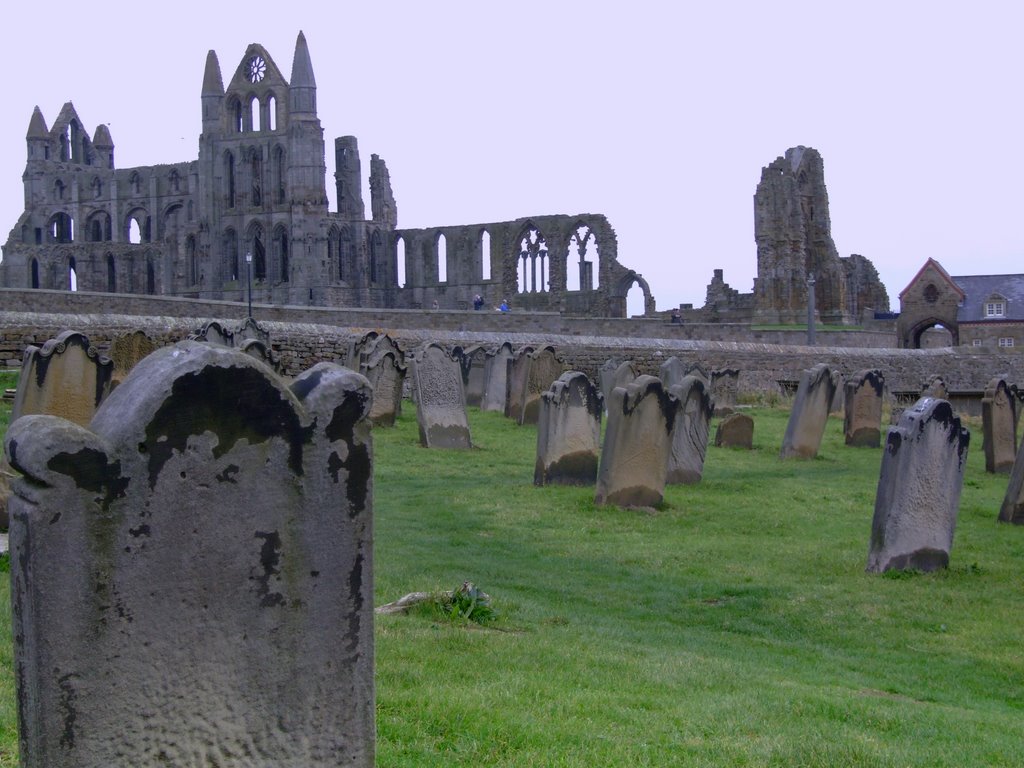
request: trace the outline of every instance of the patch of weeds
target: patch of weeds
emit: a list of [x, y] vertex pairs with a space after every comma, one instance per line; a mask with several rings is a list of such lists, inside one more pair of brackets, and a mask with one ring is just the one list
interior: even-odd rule
[[433, 617], [439, 615], [451, 621], [468, 621], [484, 625], [497, 619], [497, 613], [491, 604], [490, 596], [471, 582], [466, 581], [458, 589], [442, 592], [432, 593], [429, 598], [418, 605], [417, 610]]

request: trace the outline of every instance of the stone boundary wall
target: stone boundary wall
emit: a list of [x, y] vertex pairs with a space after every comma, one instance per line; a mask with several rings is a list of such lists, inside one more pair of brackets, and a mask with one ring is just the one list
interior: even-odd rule
[[[507, 340], [515, 346], [551, 344], [570, 368], [583, 371], [596, 379], [599, 366], [610, 358], [633, 360], [643, 373], [657, 374], [660, 364], [673, 354], [686, 362], [699, 362], [708, 369], [737, 368], [740, 372], [738, 386], [740, 394], [780, 392], [779, 381], [798, 381], [802, 370], [820, 362], [829, 363], [846, 376], [866, 367], [883, 370], [889, 391], [918, 391], [929, 374], [942, 374], [951, 391], [980, 393], [993, 375], [1005, 376], [1010, 383], [1024, 382], [1024, 350], [998, 350], [965, 347], [927, 350], [864, 349], [823, 346], [815, 347], [660, 338], [637, 338], [528, 331], [451, 330], [428, 327], [413, 329], [377, 324], [330, 325], [259, 320], [271, 332], [274, 354], [286, 375], [294, 375], [321, 361], [345, 363], [349, 343], [371, 330], [390, 334], [406, 350], [431, 340], [448, 346], [495, 345]], [[165, 345], [181, 340], [208, 320], [217, 319], [229, 327], [239, 326], [245, 317], [244, 307], [227, 304], [224, 311], [202, 316], [140, 316], [108, 313], [82, 314], [0, 311], [0, 363], [19, 367], [25, 345], [40, 345], [64, 328], [83, 331], [102, 350], [117, 335], [142, 329], [158, 344]], [[367, 312], [367, 320], [378, 313]]]
[[[363, 328], [429, 329], [437, 332], [464, 331], [504, 334], [514, 333], [647, 339], [737, 341], [787, 345], [804, 343], [806, 336], [805, 330], [774, 330], [752, 331], [747, 324], [710, 323], [673, 325], [659, 318], [620, 319], [564, 316], [554, 312], [517, 312], [513, 303], [513, 311], [506, 314], [489, 309], [483, 311], [372, 309], [253, 305], [253, 314], [258, 321]], [[30, 313], [43, 309], [47, 312], [72, 315], [102, 315], [111, 314], [154, 317], [189, 318], [246, 317], [246, 304], [236, 302], [138, 295], [22, 289], [0, 289], [0, 311]], [[892, 348], [897, 346], [894, 330], [817, 331], [817, 337], [820, 345], [850, 348]]]

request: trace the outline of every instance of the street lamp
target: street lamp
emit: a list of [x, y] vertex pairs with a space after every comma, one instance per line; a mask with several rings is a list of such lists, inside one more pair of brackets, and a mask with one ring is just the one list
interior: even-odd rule
[[816, 334], [814, 314], [815, 302], [815, 280], [813, 272], [809, 272], [807, 278], [808, 295], [807, 316], [807, 346], [814, 346], [816, 342]]
[[246, 252], [245, 259], [247, 266], [248, 301], [248, 318], [252, 320], [252, 252]]

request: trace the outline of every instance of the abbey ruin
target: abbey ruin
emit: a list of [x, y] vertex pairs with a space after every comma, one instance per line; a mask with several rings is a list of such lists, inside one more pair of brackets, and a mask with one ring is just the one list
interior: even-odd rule
[[362, 192], [362, 166], [355, 136], [334, 139], [337, 211], [328, 211], [324, 134], [317, 113], [317, 85], [305, 36], [299, 32], [289, 80], [261, 44], [250, 44], [225, 88], [216, 52], [208, 53], [200, 95], [202, 119], [198, 159], [163, 165], [117, 169], [111, 132], [103, 123], [90, 136], [72, 103], [66, 103], [49, 128], [38, 106], [28, 122], [25, 209], [3, 246], [0, 286], [245, 301], [250, 270], [253, 302], [271, 304], [413, 309], [436, 306], [447, 309], [469, 309], [477, 293], [493, 306], [508, 298], [517, 309], [606, 317], [626, 317], [626, 294], [635, 283], [643, 290], [646, 314], [654, 314], [655, 300], [642, 276], [618, 263], [616, 234], [602, 214], [544, 215], [507, 221], [401, 230], [386, 163], [375, 154], [370, 157], [370, 215], [367, 219]]

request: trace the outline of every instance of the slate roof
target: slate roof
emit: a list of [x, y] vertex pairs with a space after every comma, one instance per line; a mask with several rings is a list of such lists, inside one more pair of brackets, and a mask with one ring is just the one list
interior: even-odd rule
[[[957, 317], [958, 322], [974, 322], [986, 320], [1007, 320], [1024, 321], [1024, 274], [1009, 274], [1007, 275], [987, 275], [953, 276], [952, 280], [961, 288], [966, 296], [958, 310]], [[995, 293], [1006, 299], [1005, 316], [998, 318], [989, 318], [984, 315], [985, 304]]]

